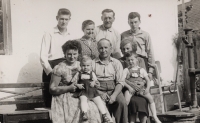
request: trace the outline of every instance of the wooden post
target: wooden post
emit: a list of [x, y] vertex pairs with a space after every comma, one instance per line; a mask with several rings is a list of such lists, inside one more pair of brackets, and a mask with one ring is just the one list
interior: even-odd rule
[[183, 24], [183, 28], [184, 30], [186, 25], [185, 14], [185, 4], [184, 0], [182, 0], [182, 8], [181, 6], [182, 10], [182, 18]]
[[[191, 95], [190, 84], [190, 80], [188, 71], [189, 67], [188, 54], [188, 48], [186, 48], [186, 44], [184, 43], [182, 43], [182, 49], [183, 65], [183, 74], [184, 86], [184, 90], [183, 92], [184, 98], [186, 102], [186, 103], [190, 105], [191, 101]], [[185, 4], [184, 0], [182, 0], [182, 13], [183, 27], [181, 31], [182, 31], [182, 36], [186, 35], [185, 34], [185, 31], [184, 30], [186, 26], [185, 15]]]
[[183, 94], [184, 92], [183, 96], [184, 94], [184, 98], [187, 104], [190, 104], [191, 100], [191, 95], [190, 86], [190, 82], [188, 70], [189, 66], [188, 61], [189, 63], [188, 58], [188, 49], [186, 48], [186, 44], [183, 43], [182, 46], [183, 60], [183, 75], [184, 79], [183, 77], [184, 83], [184, 89]]
[[195, 69], [194, 54], [194, 45], [192, 35], [192, 29], [185, 29], [188, 31], [187, 34], [189, 44], [187, 45], [188, 51], [189, 65], [189, 69], [188, 73], [189, 71], [190, 82], [191, 98], [191, 106], [195, 108], [198, 106], [197, 101], [197, 94], [196, 90], [195, 75]]

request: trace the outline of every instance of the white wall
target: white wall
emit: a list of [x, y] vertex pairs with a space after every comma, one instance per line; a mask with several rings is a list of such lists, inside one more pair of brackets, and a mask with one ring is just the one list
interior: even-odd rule
[[[7, 56], [0, 56], [0, 81], [9, 83], [14, 82], [41, 82], [41, 78], [42, 70], [41, 66], [39, 62], [39, 54], [41, 41], [44, 31], [56, 26], [57, 22], [55, 17], [59, 8], [67, 8], [71, 11], [72, 15], [71, 20], [68, 27], [75, 39], [76, 38], [80, 38], [83, 34], [81, 30], [81, 25], [84, 20], [89, 19], [93, 20], [97, 25], [103, 24], [100, 18], [102, 10], [106, 8], [109, 8], [114, 10], [116, 14], [116, 19], [113, 25], [113, 27], [121, 33], [129, 28], [127, 21], [127, 17], [129, 12], [136, 11], [141, 14], [141, 28], [146, 31], [150, 33], [151, 36], [155, 54], [155, 59], [161, 61], [162, 71], [162, 78], [169, 80], [173, 80], [175, 71], [176, 61], [175, 63], [176, 51], [172, 44], [172, 38], [177, 32], [178, 28], [177, 21], [177, 0], [108, 0], [110, 1], [104, 0], [59, 0], [11, 0], [11, 8], [12, 30], [13, 55]], [[151, 13], [151, 17], [147, 16]]]

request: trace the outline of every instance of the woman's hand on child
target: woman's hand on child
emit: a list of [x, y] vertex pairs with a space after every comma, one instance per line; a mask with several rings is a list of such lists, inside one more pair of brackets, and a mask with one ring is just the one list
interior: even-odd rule
[[97, 81], [94, 81], [90, 82], [90, 87], [96, 87], [96, 88], [100, 87], [100, 83]]
[[109, 104], [113, 104], [116, 100], [116, 96], [112, 95], [110, 97]]
[[134, 87], [136, 91], [139, 91], [140, 89], [140, 85], [139, 87], [136, 83], [134, 86]]
[[104, 94], [101, 94], [101, 98], [105, 101], [106, 101], [106, 102], [110, 100], [110, 96], [106, 93], [102, 93]]
[[95, 86], [96, 88], [100, 87], [100, 85], [99, 81], [95, 81]]
[[90, 82], [90, 87], [95, 87], [95, 83], [96, 85], [95, 81], [91, 81], [93, 82]]
[[82, 90], [83, 89], [85, 89], [83, 84], [76, 84], [76, 87]]
[[130, 93], [130, 94], [134, 94], [135, 92], [135, 90], [131, 87], [129, 87], [128, 89]]
[[72, 84], [68, 86], [69, 92], [75, 92], [77, 88], [77, 87], [73, 82]]
[[149, 88], [146, 88], [144, 92], [144, 96], [145, 95], [149, 93]]

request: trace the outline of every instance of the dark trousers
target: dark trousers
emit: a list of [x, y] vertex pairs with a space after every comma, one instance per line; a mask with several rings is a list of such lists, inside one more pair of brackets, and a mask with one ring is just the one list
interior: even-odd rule
[[[109, 104], [107, 103], [106, 105], [111, 116], [113, 115], [115, 118], [116, 123], [127, 123], [128, 121], [128, 109], [124, 95], [123, 95], [121, 91], [116, 98], [116, 100], [113, 104]], [[100, 83], [100, 87], [98, 88], [99, 92], [100, 95], [104, 93], [106, 93], [110, 96], [111, 96], [114, 90], [116, 85], [115, 86], [115, 82], [111, 80], [112, 81], [99, 81]], [[104, 100], [107, 101], [109, 101], [109, 99]]]
[[[45, 88], [42, 90], [42, 93], [46, 108], [47, 107], [51, 107], [51, 104], [52, 96], [49, 92], [49, 86]], [[51, 74], [47, 75], [46, 74], [44, 70], [43, 69], [42, 80], [43, 82], [50, 83], [51, 79]], [[61, 59], [57, 59], [49, 61], [50, 64], [53, 69], [56, 65], [65, 60], [65, 58], [59, 58]]]
[[124, 95], [123, 95], [121, 91], [117, 97], [116, 96], [116, 101], [112, 104], [107, 104], [108, 111], [109, 111], [112, 116], [112, 113], [115, 118], [116, 123], [127, 123], [128, 121], [128, 109]]

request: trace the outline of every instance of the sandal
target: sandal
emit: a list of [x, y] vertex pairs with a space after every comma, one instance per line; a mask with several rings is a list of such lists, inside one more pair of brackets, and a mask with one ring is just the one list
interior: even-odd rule
[[102, 114], [102, 116], [103, 122], [101, 123], [110, 123], [110, 119], [108, 118], [106, 114]]

